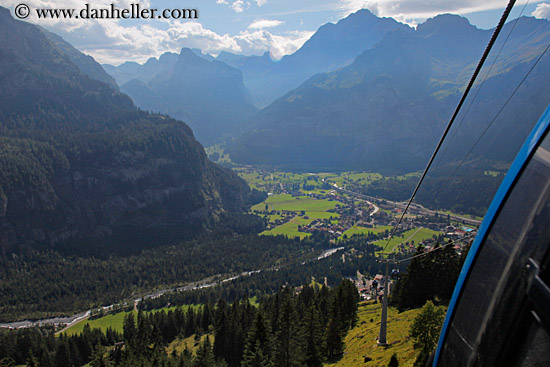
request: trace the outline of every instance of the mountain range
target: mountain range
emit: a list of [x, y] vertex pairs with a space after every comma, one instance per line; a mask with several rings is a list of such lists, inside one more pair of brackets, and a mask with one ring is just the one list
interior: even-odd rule
[[[323, 26], [296, 52], [273, 62], [268, 52], [261, 56], [244, 56], [223, 52], [214, 58], [195, 49], [182, 49], [180, 54], [166, 53], [157, 58], [152, 58], [143, 64], [127, 62], [117, 66], [103, 65], [106, 71], [115, 78], [122, 91], [128, 94], [140, 108], [168, 114], [188, 123], [201, 143], [208, 146], [235, 135], [249, 127], [259, 109], [298, 86], [316, 73], [330, 71], [351, 63], [355, 57], [379, 41], [389, 32], [399, 29], [405, 30], [410, 28], [390, 18], [378, 18], [367, 10], [360, 10], [335, 24], [329, 23]], [[204, 108], [205, 104], [217, 108]]]
[[75, 240], [88, 240], [93, 243], [116, 238], [118, 243], [146, 240], [144, 234], [161, 240], [174, 233], [179, 239], [191, 235], [226, 213], [245, 209], [250, 191], [246, 183], [233, 173], [209, 161], [202, 147], [187, 124], [167, 116], [148, 113], [136, 108], [128, 96], [119, 92], [112, 78], [91, 58], [82, 54], [60, 38], [34, 25], [13, 19], [7, 9], [0, 7], [0, 251], [4, 252], [28, 246], [50, 248]]
[[258, 100], [262, 106], [269, 104], [289, 91], [297, 87], [315, 74], [332, 71], [352, 63], [357, 56], [377, 43], [388, 33], [397, 30], [409, 30], [409, 26], [398, 22], [391, 18], [379, 18], [368, 10], [364, 9], [350, 15], [336, 23], [328, 23], [322, 26], [295, 52], [277, 61], [273, 61], [267, 52], [261, 57], [254, 56], [244, 57], [223, 52], [216, 58], [242, 71], [245, 85]]
[[[57, 36], [29, 23], [14, 20], [7, 9], [0, 8], [0, 231], [0, 248], [4, 250], [18, 246], [54, 246], [76, 239], [105, 240], [132, 235], [134, 240], [147, 233], [160, 239], [174, 233], [181, 237], [190, 236], [227, 213], [244, 210], [252, 192], [234, 173], [210, 162], [189, 126], [171, 116], [188, 119], [194, 131], [208, 144], [225, 139], [226, 151], [236, 163], [278, 166], [303, 170], [366, 170], [408, 172], [423, 168], [452, 113], [493, 30], [475, 29], [465, 18], [446, 14], [430, 19], [414, 29], [363, 11], [332, 25], [323, 26], [300, 50], [278, 62], [288, 70], [277, 74], [268, 55], [247, 58], [222, 52], [217, 58], [184, 48], [179, 54], [167, 53], [144, 64], [126, 63], [117, 67], [101, 66]], [[524, 17], [508, 22], [474, 88], [441, 156], [448, 163], [462, 158], [510, 161], [550, 99], [550, 59], [544, 54], [550, 35], [550, 21]], [[255, 72], [259, 79], [301, 75], [325, 68], [259, 111], [258, 100], [244, 84]], [[485, 139], [469, 152], [482, 134]], [[338, 39], [347, 47], [336, 49]], [[362, 34], [361, 26], [374, 32]]]
[[[168, 114], [187, 121], [203, 144], [212, 145], [222, 142], [234, 163], [274, 165], [303, 170], [374, 170], [392, 172], [414, 171], [423, 167], [451, 116], [493, 32], [476, 28], [463, 17], [446, 14], [429, 19], [415, 29], [389, 18], [380, 18], [363, 9], [336, 23], [323, 25], [300, 49], [275, 63], [267, 52], [262, 56], [245, 56], [222, 52], [215, 58], [197, 50], [183, 49], [180, 54], [167, 53], [144, 64], [125, 63], [117, 67], [104, 66], [140, 108]], [[441, 156], [446, 163], [462, 159], [483, 132], [485, 140], [465, 158], [509, 162], [532, 126], [548, 103], [549, 92], [546, 86], [549, 76], [544, 71], [549, 57], [543, 57], [517, 91], [515, 89], [543, 51], [550, 36], [550, 23], [546, 20], [523, 17], [508, 22], [503, 29], [463, 111], [469, 111], [466, 116], [461, 114]]]
[[211, 145], [219, 141], [219, 139], [237, 131], [258, 112], [253, 100], [244, 85], [241, 71], [194, 50], [183, 48], [179, 55], [172, 53], [166, 53], [157, 58], [151, 58], [145, 64], [125, 63], [117, 67], [105, 65], [106, 70], [110, 71], [120, 85], [121, 90], [129, 95], [140, 108], [169, 115], [182, 120], [189, 124], [199, 141], [205, 145]]
[[[315, 75], [262, 110], [255, 118], [252, 127], [228, 143], [226, 151], [234, 162], [246, 164], [277, 165], [301, 170], [368, 170], [398, 172], [414, 171], [424, 167], [453, 112], [493, 32], [477, 29], [462, 17], [446, 14], [428, 20], [414, 29], [400, 29], [387, 33], [381, 41], [357, 57], [352, 64], [337, 70]], [[470, 110], [467, 115], [461, 114], [451, 136], [458, 142], [445, 148], [445, 161], [460, 160], [492, 121], [496, 120], [484, 140], [467, 159], [480, 157], [509, 162], [550, 100], [549, 56], [543, 57], [523, 83], [522, 79], [535, 64], [550, 40], [550, 21], [523, 17], [506, 25], [463, 111]], [[500, 55], [494, 63], [494, 57], [500, 50]]]

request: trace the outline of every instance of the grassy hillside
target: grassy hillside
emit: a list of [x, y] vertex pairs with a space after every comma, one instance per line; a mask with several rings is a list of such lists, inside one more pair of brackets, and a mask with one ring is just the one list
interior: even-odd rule
[[[137, 318], [137, 311], [129, 311], [125, 312], [121, 312], [113, 314], [109, 314], [99, 318], [93, 319], [86, 319], [74, 325], [65, 331], [64, 332], [65, 336], [76, 335], [82, 332], [85, 325], [89, 324], [90, 328], [100, 328], [104, 333], [109, 327], [118, 332], [123, 333], [123, 323], [124, 319], [128, 313], [133, 312]], [[145, 312], [152, 312], [154, 313], [163, 311], [167, 312], [176, 308], [175, 305], [171, 307], [166, 307], [161, 309]], [[183, 309], [185, 313], [189, 307], [193, 307], [196, 312], [201, 305], [191, 305], [193, 306], [186, 305], [178, 307]]]
[[200, 338], [195, 334], [194, 334], [186, 338], [181, 339], [179, 338], [174, 340], [170, 345], [166, 347], [166, 353], [171, 355], [175, 352], [177, 355], [181, 355], [181, 354], [186, 348], [191, 351], [195, 353], [200, 344], [208, 337], [212, 346], [214, 343], [214, 335], [210, 334], [200, 336]]
[[[409, 329], [411, 324], [420, 311], [419, 309], [398, 313], [396, 309], [388, 308], [388, 318], [387, 339], [389, 346], [385, 347], [381, 347], [377, 345], [377, 338], [379, 333], [381, 312], [381, 303], [364, 302], [360, 304], [358, 312], [359, 320], [356, 327], [349, 332], [345, 339], [345, 346], [344, 355], [342, 359], [335, 363], [325, 364], [325, 366], [334, 367], [344, 367], [365, 366], [369, 367], [380, 366], [387, 366], [392, 355], [397, 352], [399, 362], [399, 366], [412, 366], [418, 353], [412, 348], [412, 341], [409, 337]], [[367, 357], [373, 360], [365, 363]]]
[[[402, 243], [414, 241], [415, 245], [427, 239], [431, 238], [435, 235], [441, 234], [441, 232], [436, 231], [426, 228], [415, 228], [407, 231], [400, 236], [395, 236], [390, 242], [386, 250], [391, 252], [397, 246]], [[380, 240], [373, 243], [382, 247], [386, 246], [387, 240]]]
[[393, 226], [388, 225], [384, 226], [380, 226], [376, 228], [367, 228], [357, 225], [355, 225], [343, 233], [349, 237], [350, 237], [356, 234], [368, 234], [369, 232], [376, 233], [381, 233], [387, 230], [391, 232], [393, 228]]

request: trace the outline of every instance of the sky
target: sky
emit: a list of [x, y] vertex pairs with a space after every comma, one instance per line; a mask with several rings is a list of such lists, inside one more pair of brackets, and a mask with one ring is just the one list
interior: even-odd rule
[[[247, 55], [261, 55], [268, 51], [275, 60], [298, 50], [320, 26], [329, 22], [335, 23], [355, 11], [365, 8], [380, 17], [390, 17], [413, 26], [439, 14], [450, 13], [465, 16], [477, 28], [490, 29], [496, 25], [509, 0], [280, 0], [98, 0], [88, 6], [95, 8], [109, 8], [111, 4], [120, 9], [131, 9], [132, 4], [139, 4], [140, 8], [157, 8], [159, 12], [165, 9], [197, 9], [198, 19], [67, 19], [39, 19], [35, 9], [83, 9], [90, 0], [22, 0], [1, 0], [0, 5], [8, 8], [13, 16], [18, 5], [25, 4], [30, 9], [29, 15], [25, 20], [41, 26], [61, 36], [79, 50], [95, 58], [98, 62], [118, 65], [126, 61], [144, 62], [151, 57], [157, 57], [166, 52], [178, 52], [184, 47], [199, 48], [202, 52], [216, 56], [223, 51]], [[521, 15], [550, 19], [550, 2], [518, 0], [509, 20]]]

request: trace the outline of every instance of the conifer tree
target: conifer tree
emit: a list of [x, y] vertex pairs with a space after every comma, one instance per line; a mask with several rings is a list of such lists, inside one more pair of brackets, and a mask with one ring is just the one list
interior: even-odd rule
[[345, 278], [337, 287], [335, 291], [336, 295], [335, 301], [338, 308], [339, 308], [343, 326], [347, 330], [353, 328], [357, 322], [358, 318], [357, 313], [359, 298], [359, 294], [353, 282]]
[[70, 367], [73, 365], [70, 356], [69, 347], [67, 342], [65, 338], [61, 337], [60, 338], [60, 342], [57, 349], [55, 356], [55, 362], [56, 366], [61, 367]]
[[344, 345], [343, 340], [342, 322], [340, 317], [339, 312], [336, 312], [328, 322], [325, 334], [326, 357], [330, 360], [334, 360], [335, 358], [340, 356], [343, 352]]
[[184, 349], [179, 358], [177, 366], [180, 367], [192, 367], [193, 357], [192, 353], [191, 352], [186, 345], [185, 349]]
[[195, 332], [197, 323], [196, 322], [196, 318], [195, 313], [192, 307], [189, 307], [187, 311], [186, 318], [185, 317], [186, 322], [185, 327], [185, 335], [186, 337], [190, 336]]
[[214, 356], [209, 338], [210, 337], [206, 337], [200, 345], [198, 349], [192, 365], [194, 367], [215, 367], [215, 361]]
[[129, 312], [125, 317], [123, 323], [123, 333], [124, 339], [128, 345], [134, 344], [134, 340], [137, 335], [135, 320], [133, 312]]
[[137, 318], [136, 339], [136, 346], [135, 353], [145, 353], [147, 350], [151, 340], [152, 332], [152, 327], [148, 319], [142, 310], [139, 310]]
[[324, 345], [323, 334], [323, 330], [320, 317], [319, 312], [315, 304], [311, 304], [304, 314], [302, 325], [301, 336], [304, 359], [304, 364], [308, 367], [322, 367]]
[[[426, 279], [426, 270], [422, 261], [424, 256], [413, 258], [406, 272], [398, 282], [393, 295], [394, 301], [393, 301], [400, 312], [410, 309], [420, 307], [426, 302], [426, 289], [428, 285]], [[415, 255], [419, 255], [424, 253], [423, 247], [419, 244]]]
[[91, 357], [90, 366], [95, 367], [111, 367], [115, 365], [109, 360], [109, 359], [106, 355], [106, 348], [98, 344], [94, 349], [94, 351]]
[[207, 333], [210, 325], [212, 323], [211, 318], [211, 310], [209, 302], [207, 302], [202, 309], [201, 326], [202, 330], [206, 333]]
[[242, 363], [242, 367], [273, 367], [273, 342], [271, 334], [271, 328], [264, 311], [260, 310], [257, 314], [247, 338]]
[[303, 355], [300, 347], [299, 334], [299, 324], [296, 322], [298, 318], [292, 294], [290, 290], [284, 292], [278, 308], [278, 329], [275, 335], [275, 349], [274, 362], [277, 367], [281, 367], [302, 366]]
[[218, 359], [227, 359], [228, 328], [227, 311], [227, 304], [224, 299], [220, 299], [216, 306], [214, 317], [214, 333], [215, 335], [213, 349], [214, 356]]
[[27, 359], [26, 366], [27, 367], [39, 367], [39, 362], [37, 358], [36, 358], [31, 350], [30, 352], [29, 350], [29, 355]]

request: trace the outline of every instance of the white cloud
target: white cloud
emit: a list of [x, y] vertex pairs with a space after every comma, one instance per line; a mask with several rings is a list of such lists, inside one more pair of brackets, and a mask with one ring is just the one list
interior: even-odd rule
[[275, 20], [259, 19], [260, 20], [256, 20], [248, 26], [248, 29], [260, 29], [276, 27], [282, 24], [284, 24], [284, 22], [279, 20]]
[[[248, 29], [235, 35], [217, 33], [196, 21], [158, 20], [151, 22], [125, 22], [121, 20], [95, 20], [73, 19], [56, 20], [34, 19], [30, 16], [28, 20], [46, 28], [51, 31], [58, 34], [81, 51], [92, 56], [100, 63], [120, 64], [125, 61], [143, 62], [152, 57], [156, 57], [166, 52], [178, 52], [184, 47], [197, 48], [208, 54], [216, 55], [223, 51], [247, 55], [260, 55], [269, 50], [273, 58], [278, 59], [297, 50], [314, 32], [288, 32], [282, 35], [275, 35], [263, 28], [273, 27], [283, 24], [282, 21], [261, 19], [251, 24]], [[28, 5], [32, 8], [51, 8], [60, 7], [49, 0], [27, 0]], [[66, 0], [65, 7], [78, 9], [83, 7], [83, 0]], [[135, 0], [124, 0], [116, 2], [118, 7], [128, 6]], [[11, 3], [6, 5], [12, 9], [21, 0], [5, 0]], [[109, 6], [108, 0], [102, 0], [93, 7]]]
[[301, 32], [290, 32], [284, 36], [271, 34], [269, 31], [263, 30], [258, 30], [254, 31], [245, 31], [234, 37], [235, 40], [241, 48], [243, 54], [254, 54], [263, 53], [263, 51], [268, 50], [274, 59], [279, 59], [286, 55], [293, 53], [303, 45], [311, 36], [314, 32], [307, 31]]
[[272, 42], [270, 49], [271, 54], [274, 59], [279, 59], [286, 55], [292, 54], [300, 48], [315, 32], [309, 31], [293, 31], [287, 37], [279, 36], [272, 36]]
[[531, 15], [539, 19], [546, 19], [550, 20], [550, 4], [548, 3], [540, 3], [532, 13]]
[[239, 13], [243, 12], [249, 3], [245, 3], [245, 1], [243, 0], [237, 0], [231, 4], [231, 8], [236, 12]]
[[[252, 6], [252, 2], [251, 1], [239, 0], [216, 0], [217, 5], [218, 4], [223, 4], [227, 5], [233, 10], [238, 13], [241, 13], [248, 9]], [[260, 7], [266, 4], [267, 4], [268, 0], [251, 0], [259, 7]]]

